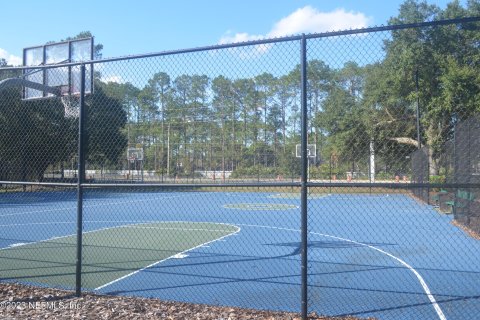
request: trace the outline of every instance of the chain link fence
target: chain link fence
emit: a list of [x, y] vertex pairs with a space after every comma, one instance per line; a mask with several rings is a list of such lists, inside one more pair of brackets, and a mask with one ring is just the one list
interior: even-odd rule
[[[35, 99], [22, 99], [23, 87], [13, 87], [0, 91], [0, 229], [0, 280], [110, 294], [151, 297], [187, 302], [301, 312], [304, 319], [309, 312], [334, 316], [350, 315], [386, 319], [423, 318], [472, 318], [480, 311], [478, 276], [480, 260], [478, 186], [479, 142], [478, 101], [478, 18], [394, 26], [259, 41], [81, 63], [37, 67], [50, 77], [63, 77], [67, 67], [88, 77], [93, 68], [93, 92], [63, 97], [38, 92]], [[22, 68], [0, 68], [0, 80], [22, 76]], [[462, 52], [453, 51], [440, 38], [465, 45]], [[316, 145], [316, 154], [307, 155], [307, 145]]]
[[452, 197], [451, 204], [454, 215], [455, 221], [476, 233], [480, 231], [480, 208], [478, 205], [478, 189], [469, 187], [470, 184], [476, 185], [480, 182], [479, 175], [479, 164], [480, 146], [479, 142], [480, 124], [478, 117], [473, 117], [462, 121], [455, 125], [454, 134], [454, 152], [453, 156], [454, 162], [454, 171], [453, 178], [456, 183], [465, 185], [457, 187]]
[[[424, 147], [415, 151], [411, 154], [412, 172], [412, 182], [415, 183], [422, 184], [429, 183], [430, 176], [429, 169], [429, 151], [430, 151], [428, 147]], [[428, 186], [424, 187], [420, 187], [413, 190], [413, 194], [424, 202], [429, 203], [430, 201], [430, 194]]]

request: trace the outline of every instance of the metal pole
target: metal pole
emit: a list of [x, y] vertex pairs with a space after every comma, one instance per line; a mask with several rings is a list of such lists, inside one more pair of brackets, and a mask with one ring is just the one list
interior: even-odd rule
[[430, 151], [428, 147], [427, 149], [427, 178], [427, 196], [426, 194], [427, 200], [427, 205], [430, 205], [430, 185], [429, 187], [430, 181]]
[[419, 77], [418, 68], [417, 66], [415, 73], [415, 77], [416, 95], [416, 121], [417, 133], [417, 137], [418, 149], [422, 148], [421, 147], [420, 125], [420, 119], [419, 100]]
[[86, 118], [85, 109], [85, 66], [83, 63], [80, 67], [81, 76], [80, 87], [80, 100], [79, 113], [78, 136], [78, 164], [77, 187], [77, 240], [76, 263], [76, 295], [78, 298], [81, 294], [81, 283], [82, 261], [82, 253], [83, 209], [83, 188], [82, 184], [84, 183], [85, 175], [85, 122]]
[[[419, 76], [418, 67], [417, 65], [415, 72], [415, 76], [416, 98], [416, 118], [417, 140], [417, 144], [418, 150], [422, 148], [421, 142], [420, 129], [420, 120], [419, 99]], [[427, 182], [429, 182], [430, 171], [430, 167], [429, 158], [430, 151], [427, 147], [426, 153], [427, 151]], [[431, 188], [427, 187], [427, 196], [426, 194], [427, 205], [431, 204], [430, 203], [430, 189]]]
[[[27, 130], [27, 125], [28, 127], [27, 121], [22, 121], [21, 124], [22, 135], [23, 139], [21, 139], [21, 154], [22, 176], [21, 180], [24, 182], [27, 181], [27, 142], [30, 138]], [[23, 120], [24, 119], [28, 119], [26, 115], [26, 108], [21, 108], [21, 112]], [[24, 183], [22, 186], [22, 191], [26, 193], [26, 186]]]
[[[454, 124], [453, 137], [453, 183], [456, 185], [458, 183], [457, 178], [459, 171], [457, 167], [457, 138], [457, 123]], [[455, 220], [457, 218], [455, 205], [457, 202], [456, 196], [459, 189], [455, 188], [454, 189], [454, 204], [452, 207], [452, 213]]]
[[310, 157], [308, 155], [307, 158], [307, 181], [310, 181], [310, 159], [309, 161]]
[[[332, 154], [330, 154], [329, 165], [329, 184], [331, 185], [332, 181]], [[329, 187], [329, 191], [331, 194], [331, 186]]]
[[308, 288], [307, 284], [308, 278], [308, 274], [307, 243], [308, 239], [307, 220], [307, 203], [308, 189], [307, 185], [308, 181], [308, 162], [307, 145], [308, 141], [307, 137], [308, 133], [307, 114], [307, 47], [305, 34], [302, 34], [301, 43], [301, 161], [302, 165], [301, 184], [301, 283], [301, 313], [302, 319], [306, 320], [308, 311]]

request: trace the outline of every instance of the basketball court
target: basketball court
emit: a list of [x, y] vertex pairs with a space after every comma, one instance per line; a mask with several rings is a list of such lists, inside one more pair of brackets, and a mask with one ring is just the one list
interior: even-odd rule
[[[5, 141], [0, 185], [0, 281], [42, 286], [102, 294], [149, 297], [175, 301], [279, 311], [310, 312], [332, 316], [350, 315], [386, 319], [464, 319], [480, 310], [479, 241], [453, 223], [460, 221], [429, 204], [431, 196], [446, 197], [454, 210], [459, 207], [458, 186], [440, 182], [433, 191], [428, 155], [419, 171], [408, 168], [411, 151], [421, 148], [419, 103], [415, 125], [418, 136], [410, 134], [406, 145], [392, 144], [406, 137], [375, 136], [379, 126], [365, 123], [360, 135], [343, 127], [359, 126], [342, 124], [335, 131], [318, 125], [330, 90], [347, 95], [349, 113], [364, 93], [333, 86], [334, 72], [340, 72], [359, 55], [358, 69], [382, 63], [386, 53], [379, 49], [378, 58], [366, 57], [372, 52], [340, 49], [353, 59], [323, 62], [325, 51], [311, 34], [281, 40], [265, 39], [228, 47], [224, 45], [94, 61], [94, 38], [77, 39], [23, 49], [23, 68], [4, 68], [17, 72], [0, 81], [0, 91], [16, 86], [2, 102], [7, 110], [13, 105], [21, 116]], [[258, 62], [231, 56], [235, 49], [250, 52], [263, 48]], [[333, 73], [331, 80], [319, 75], [309, 78], [309, 63]], [[201, 171], [211, 173], [212, 180], [189, 183], [184, 177], [196, 178]], [[469, 157], [462, 167], [478, 166], [478, 158]], [[468, 171], [465, 189], [473, 186], [471, 179], [479, 174]], [[342, 34], [317, 37], [329, 47], [327, 39], [342, 38]], [[389, 42], [391, 29], [384, 39], [377, 37], [379, 48]], [[401, 119], [414, 119], [409, 106]], [[87, 173], [101, 171], [101, 182]], [[459, 169], [445, 161], [442, 170]], [[257, 75], [274, 79], [262, 84]], [[480, 206], [469, 195], [468, 206]], [[411, 179], [400, 182], [400, 172]], [[376, 138], [383, 138], [383, 145], [376, 146]], [[317, 92], [310, 96], [316, 80]], [[342, 175], [341, 183], [332, 169]], [[352, 33], [357, 42], [364, 38]], [[197, 88], [187, 94], [187, 88]]]
[[[300, 199], [298, 194], [287, 192], [132, 192], [92, 190], [85, 193], [84, 209], [82, 286], [84, 290], [102, 293], [154, 297], [169, 300], [264, 309], [298, 311], [300, 284]], [[323, 314], [386, 318], [403, 318], [421, 314], [433, 318], [460, 318], [478, 308], [478, 266], [472, 266], [466, 253], [457, 248], [479, 248], [479, 243], [451, 224], [451, 217], [439, 214], [433, 207], [420, 203], [407, 194], [316, 194], [309, 201], [309, 308]], [[75, 288], [76, 219], [76, 196], [74, 192], [55, 191], [51, 192], [0, 193], [1, 210], [0, 268], [2, 280], [70, 289]], [[348, 217], [344, 213], [347, 206]]]

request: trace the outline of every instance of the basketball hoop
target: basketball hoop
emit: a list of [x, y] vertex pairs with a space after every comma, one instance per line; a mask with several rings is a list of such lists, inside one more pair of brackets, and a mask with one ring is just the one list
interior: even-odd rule
[[[307, 147], [307, 158], [316, 158], [317, 154], [316, 153], [316, 145], [314, 144], [308, 144]], [[297, 144], [296, 147], [296, 154], [295, 154], [297, 158], [301, 158], [301, 144]]]
[[78, 118], [80, 113], [80, 100], [78, 96], [72, 95], [69, 92], [69, 86], [60, 86], [60, 99], [62, 103], [64, 106], [65, 118]]
[[137, 148], [129, 147], [127, 150], [127, 159], [131, 162], [129, 163], [133, 163], [136, 161], [143, 161], [143, 148]]
[[68, 118], [78, 118], [80, 113], [80, 100], [75, 97], [69, 96], [71, 95], [67, 95], [65, 96], [61, 96], [61, 101], [64, 106], [65, 117]]

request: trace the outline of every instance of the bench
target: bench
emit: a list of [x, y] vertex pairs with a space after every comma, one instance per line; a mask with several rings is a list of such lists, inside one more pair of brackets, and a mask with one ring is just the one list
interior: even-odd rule
[[433, 203], [435, 207], [439, 208], [441, 212], [451, 212], [451, 207], [447, 204], [450, 203], [453, 199], [453, 193], [449, 192], [443, 189], [438, 192], [432, 196]]
[[439, 192], [432, 196], [432, 199], [437, 205], [438, 206], [440, 202], [442, 197], [449, 194], [449, 192], [445, 190], [441, 189]]
[[[468, 204], [467, 200], [468, 201], [471, 202], [475, 200], [475, 196], [473, 193], [463, 190], [457, 190], [455, 200], [446, 201], [445, 203], [446, 205], [451, 207], [452, 208], [455, 206], [459, 208], [463, 208]], [[466, 201], [462, 201], [462, 200], [466, 200]]]

